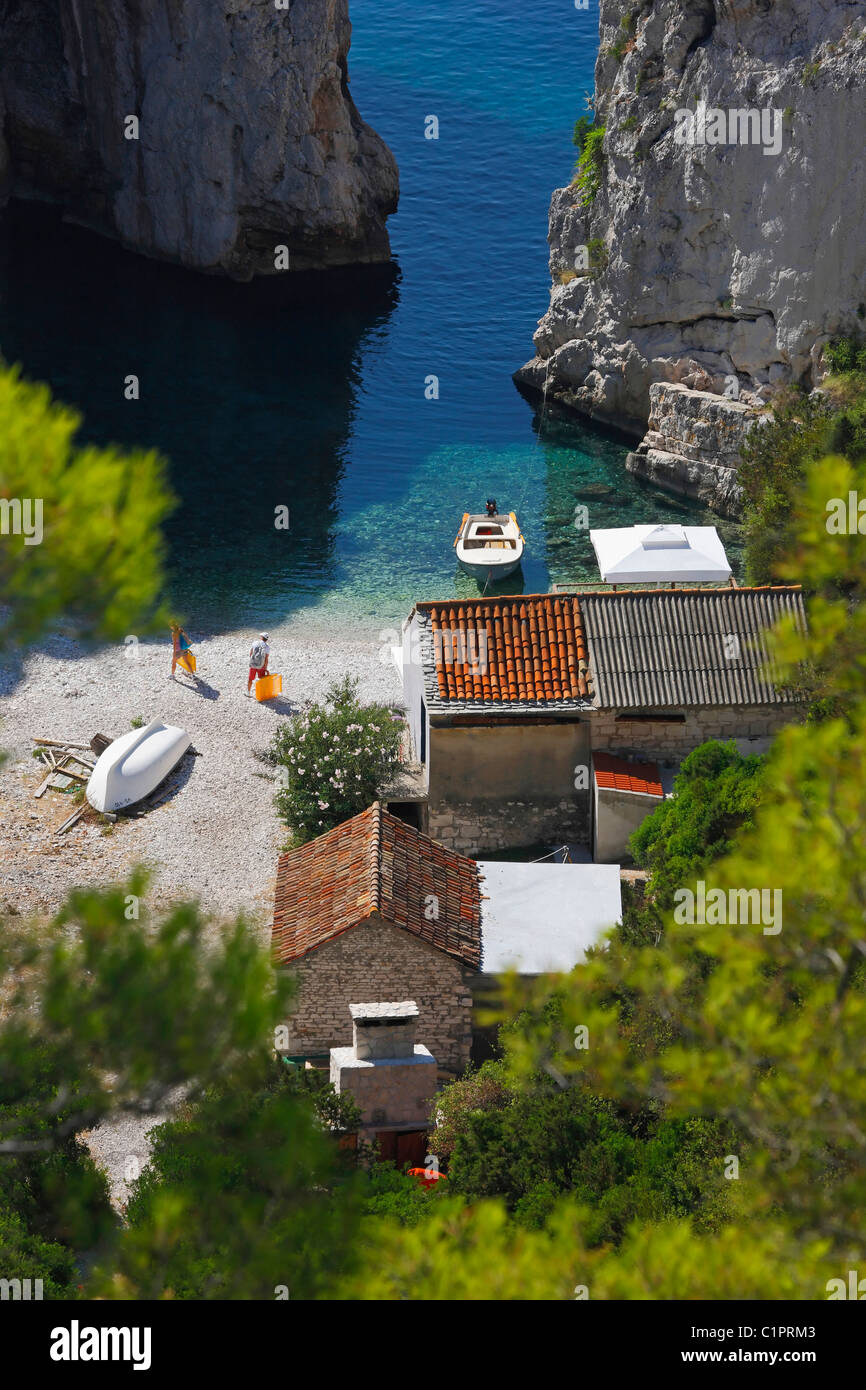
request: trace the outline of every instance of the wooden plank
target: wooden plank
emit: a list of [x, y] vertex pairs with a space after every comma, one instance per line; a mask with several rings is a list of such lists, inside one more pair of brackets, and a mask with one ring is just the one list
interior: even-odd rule
[[[94, 763], [75, 753], [68, 754], [67, 762], [75, 763], [82, 767], [87, 769], [88, 773], [92, 772], [94, 767]], [[68, 771], [68, 766], [66, 770]]]
[[34, 744], [45, 747], [63, 749], [90, 750], [90, 744], [74, 742], [66, 740], [56, 740], [38, 737], [34, 737], [32, 740]]
[[55, 833], [59, 835], [64, 833], [70, 829], [83, 815], [87, 807], [82, 805], [58, 827]]
[[53, 768], [48, 774], [35, 792], [34, 795], [34, 799], [39, 799], [45, 792], [52, 783], [54, 773]]

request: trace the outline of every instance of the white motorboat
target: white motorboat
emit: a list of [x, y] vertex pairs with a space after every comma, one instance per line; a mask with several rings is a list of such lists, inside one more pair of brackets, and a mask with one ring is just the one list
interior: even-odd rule
[[146, 726], [132, 730], [110, 743], [98, 759], [86, 787], [87, 800], [99, 811], [108, 812], [120, 810], [137, 803], [153, 792], [175, 767], [192, 742], [190, 735], [181, 728], [154, 719]]
[[525, 543], [514, 512], [504, 515], [497, 513], [495, 501], [490, 501], [486, 515], [464, 513], [455, 543], [458, 562], [463, 570], [485, 584], [494, 583], [511, 575], [520, 567], [525, 547]]

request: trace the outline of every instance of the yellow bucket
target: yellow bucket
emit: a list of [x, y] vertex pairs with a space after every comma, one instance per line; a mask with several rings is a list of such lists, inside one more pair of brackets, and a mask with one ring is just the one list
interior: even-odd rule
[[282, 693], [282, 677], [279, 673], [256, 679], [255, 688], [255, 694], [257, 701], [267, 701]]

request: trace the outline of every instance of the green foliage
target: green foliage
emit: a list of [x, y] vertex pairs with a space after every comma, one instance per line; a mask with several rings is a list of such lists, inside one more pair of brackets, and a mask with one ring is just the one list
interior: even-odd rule
[[651, 871], [648, 888], [658, 907], [671, 907], [674, 890], [684, 882], [698, 877], [709, 864], [731, 850], [736, 831], [751, 824], [759, 800], [764, 759], [755, 755], [741, 756], [733, 742], [708, 741], [687, 755], [675, 780], [673, 796], [663, 801], [630, 837], [630, 848], [637, 864]]
[[0, 633], [0, 646], [21, 646], [36, 639], [60, 617], [86, 636], [117, 640], [131, 631], [144, 631], [160, 617], [154, 612], [162, 585], [163, 545], [158, 528], [173, 505], [165, 483], [165, 465], [155, 453], [74, 444], [81, 420], [73, 410], [53, 401], [47, 387], [23, 381], [17, 368], [0, 368], [0, 502], [14, 508], [28, 500], [33, 508], [41, 504], [42, 534], [40, 543], [30, 543], [9, 524], [0, 539], [0, 591], [10, 612]]
[[[0, 1262], [9, 1276], [47, 1279], [46, 1296], [71, 1296], [77, 1255], [99, 1248], [99, 1265], [87, 1285], [87, 1293], [120, 1298], [199, 1297], [273, 1298], [275, 1285], [286, 1284], [297, 1297], [313, 1297], [351, 1269], [359, 1210], [352, 1167], [336, 1142], [340, 1131], [357, 1122], [356, 1107], [321, 1078], [273, 1059], [274, 1029], [287, 1016], [291, 991], [242, 920], [225, 929], [211, 945], [197, 907], [183, 904], [155, 921], [145, 911], [143, 875], [111, 890], [74, 893], [45, 935], [7, 930], [0, 940], [0, 973], [6, 984], [0, 1035]], [[75, 1136], [103, 1121], [122, 1116], [150, 1116], [180, 1095], [185, 1097], [181, 1116], [155, 1130], [154, 1158], [134, 1188], [127, 1229], [121, 1229], [107, 1202], [106, 1183]]]
[[[2, 1263], [1, 1279], [42, 1280], [42, 1298], [52, 1300], [77, 1298], [77, 1275], [72, 1251], [59, 1243], [44, 1239], [30, 1232], [20, 1218], [5, 1206], [0, 1209], [0, 1256]], [[31, 1283], [31, 1297], [35, 1295]]]
[[377, 1161], [360, 1177], [363, 1206], [367, 1227], [372, 1229], [382, 1220], [398, 1222], [401, 1226], [412, 1227], [430, 1220], [443, 1200], [447, 1200], [448, 1180], [439, 1180], [428, 1188], [415, 1176], [411, 1177], [397, 1169], [393, 1163]]
[[295, 844], [303, 844], [366, 809], [378, 797], [380, 789], [393, 779], [400, 765], [401, 720], [392, 708], [379, 704], [362, 705], [357, 698], [357, 682], [347, 677], [327, 691], [324, 704], [310, 703], [299, 716], [279, 727], [265, 757], [280, 768], [286, 784], [275, 798], [281, 816], [293, 832]]
[[592, 115], [582, 115], [576, 122], [574, 127], [572, 139], [573, 144], [577, 147], [579, 154], [583, 152], [588, 135], [593, 128], [594, 118]]
[[152, 1150], [147, 1168], [135, 1184], [127, 1209], [129, 1227], [111, 1259], [95, 1276], [95, 1288], [111, 1297], [209, 1299], [274, 1298], [277, 1287], [286, 1286], [292, 1299], [314, 1299], [351, 1265], [351, 1246], [359, 1215], [352, 1164], [328, 1135], [322, 1120], [323, 1089], [308, 1090], [303, 1072], [265, 1058], [212, 1089], [184, 1116], [151, 1131]]
[[575, 181], [581, 194], [581, 206], [588, 207], [592, 203], [601, 187], [605, 160], [604, 146], [605, 126], [593, 126], [586, 133], [576, 167]]
[[[493, 1064], [493, 1086], [483, 1090], [485, 1066], [477, 1075], [446, 1090], [453, 1111], [464, 1086], [470, 1094], [449, 1161], [450, 1193], [472, 1203], [491, 1197], [501, 1197], [517, 1224], [542, 1229], [562, 1196], [568, 1194], [593, 1214], [583, 1222], [583, 1237], [589, 1247], [606, 1242], [619, 1242], [632, 1221], [692, 1215], [698, 1228], [719, 1223], [729, 1210], [720, 1159], [731, 1147], [730, 1128], [702, 1121], [660, 1122], [654, 1114], [628, 1115], [581, 1086], [560, 1087], [546, 1073], [510, 1080], [502, 1091], [497, 1088], [504, 1073], [500, 1064]], [[435, 1150], [442, 1148], [438, 1128], [430, 1142]]]
[[824, 355], [833, 373], [866, 372], [866, 344], [859, 343], [854, 338], [833, 340], [824, 347]]
[[468, 1132], [473, 1114], [500, 1108], [509, 1102], [508, 1076], [502, 1062], [488, 1061], [476, 1071], [472, 1071], [465, 1078], [446, 1087], [437, 1098], [436, 1106], [435, 1153], [447, 1160], [453, 1152], [460, 1137]]
[[587, 244], [587, 248], [590, 268], [595, 274], [601, 273], [607, 268], [609, 261], [609, 254], [607, 246], [602, 238], [591, 238]]
[[792, 525], [799, 542], [779, 567], [782, 580], [806, 577], [810, 590], [808, 643], [804, 646], [802, 635], [789, 623], [783, 625], [773, 647], [773, 658], [782, 679], [796, 685], [799, 678], [813, 701], [812, 723], [823, 717], [840, 717], [862, 697], [866, 675], [866, 556], [860, 529], [837, 531], [831, 519], [830, 503], [837, 500], [846, 510], [850, 493], [866, 499], [866, 465], [854, 466], [842, 457], [830, 457], [809, 468], [792, 515]]
[[780, 562], [793, 545], [792, 510], [808, 467], [828, 452], [834, 426], [840, 413], [827, 397], [787, 392], [774, 405], [773, 417], [760, 421], [748, 434], [742, 449], [742, 461], [738, 476], [744, 491], [747, 505], [745, 520], [747, 574], [750, 584], [778, 583]]

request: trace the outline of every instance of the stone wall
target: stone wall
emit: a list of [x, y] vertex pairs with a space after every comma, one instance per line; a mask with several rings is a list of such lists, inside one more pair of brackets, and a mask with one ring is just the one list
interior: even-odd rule
[[589, 837], [590, 804], [588, 790], [574, 791], [558, 800], [449, 801], [427, 806], [425, 810], [425, 833], [448, 847], [470, 856], [533, 845], [553, 839], [586, 842]]
[[776, 731], [799, 718], [796, 709], [790, 705], [705, 708], [685, 711], [684, 723], [653, 719], [619, 720], [615, 711], [597, 711], [590, 717], [592, 748], [626, 757], [649, 758], [662, 762], [677, 762], [702, 743], [711, 739], [736, 739], [743, 752], [764, 753]]
[[431, 723], [429, 789], [424, 828], [429, 835], [452, 848], [471, 855], [534, 844], [551, 838], [586, 839], [589, 823], [589, 805], [587, 792], [574, 792], [575, 768], [589, 764], [589, 726], [585, 718], [503, 720], [495, 724], [456, 726]]
[[418, 1031], [443, 1071], [462, 1072], [469, 1059], [472, 1033], [470, 980], [474, 973], [451, 957], [402, 930], [374, 918], [346, 932], [313, 951], [290, 967], [298, 982], [297, 1003], [288, 1021], [289, 1035], [288, 1054], [314, 1056], [328, 1053], [331, 1048], [352, 1046], [353, 1031], [349, 1005], [374, 1000], [416, 1000], [419, 1010]]

